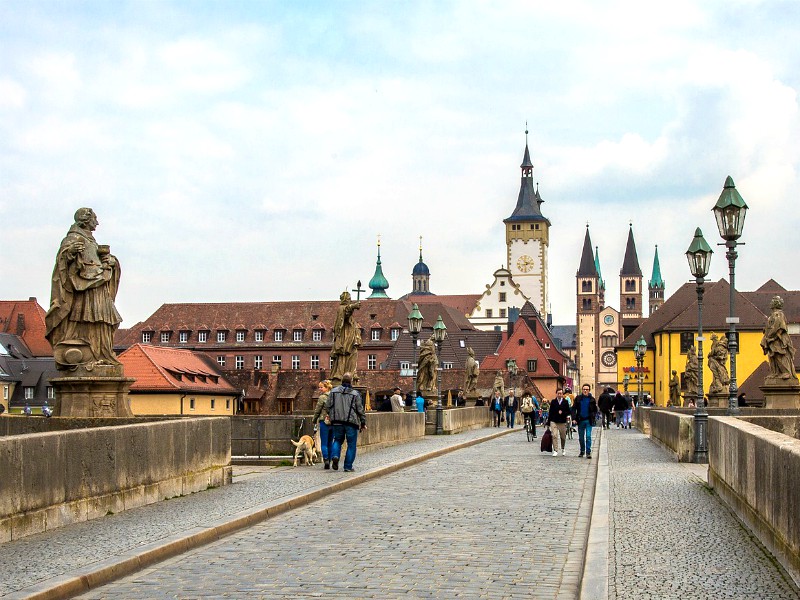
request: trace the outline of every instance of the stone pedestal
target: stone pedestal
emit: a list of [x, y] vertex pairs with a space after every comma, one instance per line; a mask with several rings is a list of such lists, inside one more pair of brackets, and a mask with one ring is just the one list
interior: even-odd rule
[[684, 392], [682, 393], [683, 401], [682, 406], [687, 407], [691, 401], [697, 402], [697, 394], [691, 394]]
[[797, 379], [777, 380], [771, 380], [771, 378], [767, 378], [764, 385], [759, 388], [764, 394], [765, 400], [765, 408], [789, 408], [796, 409], [800, 408], [800, 384]]
[[726, 389], [726, 391], [720, 393], [708, 394], [708, 408], [728, 408], [729, 402], [729, 393]]
[[135, 379], [125, 377], [121, 366], [97, 365], [91, 372], [79, 368], [68, 376], [50, 379], [57, 400], [54, 415], [68, 417], [133, 417], [128, 396], [128, 392]]

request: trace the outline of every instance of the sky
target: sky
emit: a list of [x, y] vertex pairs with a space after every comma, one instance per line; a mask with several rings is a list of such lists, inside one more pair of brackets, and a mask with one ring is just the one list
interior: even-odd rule
[[575, 323], [575, 278], [587, 222], [600, 256], [608, 303], [618, 308], [618, 275], [631, 222], [646, 283], [657, 244], [667, 296], [691, 278], [684, 254], [698, 226], [714, 249], [709, 279], [727, 278], [728, 266], [711, 211], [729, 174], [749, 207], [736, 268], [736, 288], [751, 291], [772, 277], [788, 289], [800, 289], [797, 265], [800, 53], [800, 4], [792, 1], [588, 1], [222, 2], [51, 2], [3, 0], [0, 9], [0, 299], [36, 298], [47, 310], [55, 253], [79, 206], [92, 206], [100, 219], [95, 239], [110, 246], [123, 271], [116, 304], [129, 328], [165, 303], [338, 299], [339, 292], [373, 276], [379, 235], [382, 263], [393, 299], [409, 292], [420, 239], [436, 294], [480, 294], [506, 260], [504, 224], [516, 204], [526, 131], [544, 215], [551, 221], [549, 256], [550, 299], [555, 324]]

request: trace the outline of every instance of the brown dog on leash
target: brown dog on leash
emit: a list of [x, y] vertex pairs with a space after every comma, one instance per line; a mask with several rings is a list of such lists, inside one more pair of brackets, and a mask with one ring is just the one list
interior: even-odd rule
[[298, 442], [291, 440], [292, 444], [296, 447], [294, 458], [294, 467], [298, 467], [298, 462], [301, 455], [303, 456], [306, 465], [314, 465], [314, 461], [317, 456], [317, 452], [314, 439], [311, 436], [303, 435]]

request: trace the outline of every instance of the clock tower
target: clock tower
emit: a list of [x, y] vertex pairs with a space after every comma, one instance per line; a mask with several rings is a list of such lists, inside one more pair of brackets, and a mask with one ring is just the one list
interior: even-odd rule
[[542, 215], [540, 208], [543, 202], [538, 190], [538, 184], [534, 190], [533, 175], [533, 165], [531, 161], [527, 140], [528, 131], [526, 130], [526, 142], [521, 169], [521, 183], [517, 203], [512, 215], [505, 219], [508, 269], [519, 289], [530, 301], [540, 314], [544, 317], [548, 314], [549, 304], [549, 296], [547, 271], [550, 221]]

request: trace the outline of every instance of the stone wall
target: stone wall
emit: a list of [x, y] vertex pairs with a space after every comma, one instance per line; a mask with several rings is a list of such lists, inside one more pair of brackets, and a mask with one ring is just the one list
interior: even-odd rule
[[[467, 407], [448, 409], [443, 409], [443, 434], [456, 434], [461, 432], [488, 426], [491, 424], [491, 419], [488, 406]], [[427, 409], [427, 434], [435, 434], [436, 412], [435, 407]], [[517, 413], [517, 423], [523, 424], [521, 413]]]
[[788, 571], [796, 582], [800, 586], [800, 440], [788, 436], [733, 417], [710, 417], [709, 422], [709, 481], [721, 499], [729, 505], [739, 517]]
[[96, 518], [174, 497], [229, 483], [231, 479], [230, 454], [230, 422], [227, 417], [185, 419], [15, 435], [0, 438], [0, 542], [19, 538], [72, 523]]
[[3, 415], [0, 418], [0, 437], [26, 434], [100, 427], [104, 427], [143, 423], [170, 420], [182, 417], [153, 416], [149, 417], [134, 417], [130, 418], [124, 417], [54, 417], [48, 418], [41, 416]]
[[387, 413], [367, 413], [367, 429], [358, 436], [358, 449], [375, 449], [415, 440], [425, 436], [425, 414], [416, 412], [389, 412]]
[[633, 426], [647, 435], [651, 435], [650, 415], [653, 409], [649, 407], [640, 407], [633, 410], [632, 417]]
[[694, 427], [693, 416], [665, 410], [645, 409], [647, 414], [644, 418], [649, 421], [650, 435], [652, 439], [656, 440], [675, 454], [679, 462], [692, 462], [694, 450]]
[[800, 439], [800, 414], [793, 416], [774, 416], [752, 417], [742, 417], [742, 420], [765, 428], [775, 432], [784, 434], [796, 439]]

